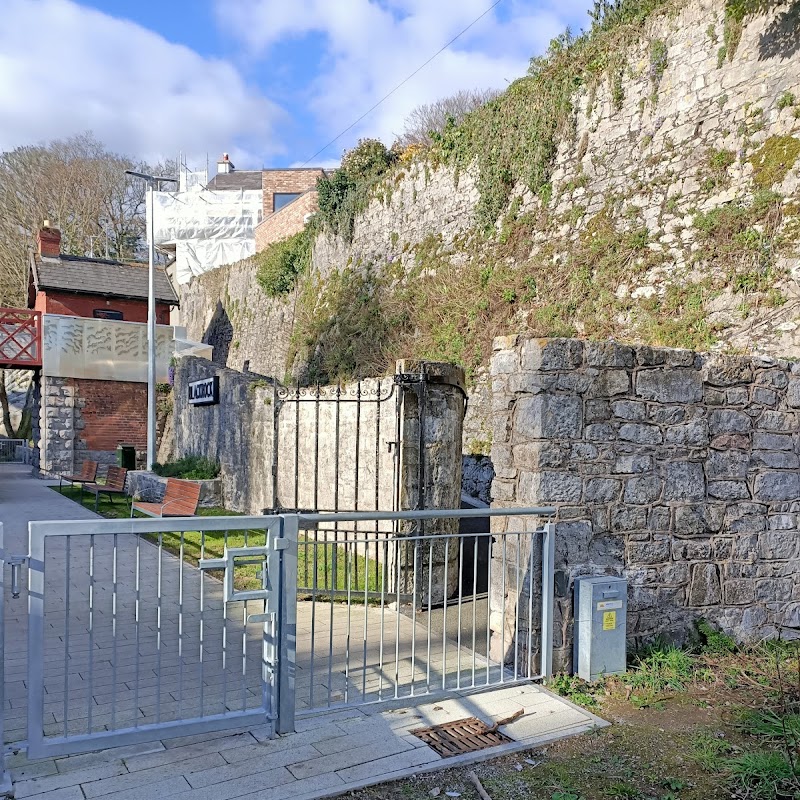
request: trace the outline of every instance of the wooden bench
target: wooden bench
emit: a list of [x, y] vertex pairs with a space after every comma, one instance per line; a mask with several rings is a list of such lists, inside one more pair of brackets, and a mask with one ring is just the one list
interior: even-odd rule
[[59, 492], [62, 493], [62, 485], [64, 481], [69, 485], [90, 483], [95, 481], [99, 462], [87, 460], [82, 463], [80, 471], [76, 474], [72, 475], [63, 475], [59, 476]]
[[95, 494], [95, 511], [98, 511], [99, 498], [100, 494], [108, 495], [113, 503], [113, 499], [114, 495], [125, 495], [125, 485], [127, 472], [126, 468], [115, 466], [109, 466], [105, 484], [93, 483], [81, 484], [81, 503], [84, 489]]
[[131, 505], [131, 517], [134, 511], [139, 511], [149, 516], [156, 517], [178, 517], [195, 516], [200, 496], [200, 484], [190, 481], [168, 478], [165, 493], [161, 502], [151, 503], [134, 501]]

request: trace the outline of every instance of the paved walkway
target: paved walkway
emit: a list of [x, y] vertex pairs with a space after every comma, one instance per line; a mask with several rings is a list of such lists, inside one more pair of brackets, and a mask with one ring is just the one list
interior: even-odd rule
[[[526, 713], [505, 729], [514, 743], [468, 756], [473, 760], [585, 730], [604, 722], [532, 685], [506, 687], [431, 703], [429, 698], [406, 698], [404, 709], [375, 704], [325, 713], [325, 704], [356, 703], [421, 693], [444, 686], [454, 689], [499, 676], [499, 665], [439, 635], [429, 653], [410, 658], [414, 641], [425, 642], [426, 621], [369, 606], [321, 602], [298, 604], [298, 705], [303, 714], [293, 735], [270, 740], [265, 725], [38, 762], [27, 762], [22, 754], [11, 757], [18, 798], [36, 795], [42, 800], [72, 800], [112, 795], [123, 800], [158, 796], [203, 800], [325, 797], [359, 786], [455, 763], [454, 759], [443, 760], [408, 731], [413, 728], [476, 715], [490, 723], [519, 709]], [[98, 535], [51, 542], [46, 553], [43, 735], [71, 735], [261, 707], [261, 626], [246, 619], [259, 608], [230, 608], [223, 605], [219, 583], [149, 542], [133, 537]], [[4, 465], [0, 467], [0, 521], [4, 522], [7, 553], [27, 551], [26, 523], [32, 519], [98, 519], [29, 475], [26, 468]], [[12, 600], [6, 589], [6, 741], [25, 739], [27, 702], [26, 599]]]

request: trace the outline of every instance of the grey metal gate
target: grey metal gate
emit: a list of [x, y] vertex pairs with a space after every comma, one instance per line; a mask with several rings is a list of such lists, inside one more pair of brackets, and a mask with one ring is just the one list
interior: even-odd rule
[[281, 519], [273, 517], [31, 522], [28, 579], [27, 745], [29, 758], [60, 755], [253, 724], [275, 722], [274, 692], [280, 587]]
[[[29, 551], [23, 558], [5, 553], [0, 537], [0, 735], [35, 759], [245, 726], [264, 726], [266, 735], [294, 731], [296, 714], [311, 714], [332, 708], [421, 698], [547, 677], [552, 665], [554, 525], [541, 521], [555, 512], [552, 508], [291, 514], [272, 516], [30, 522]], [[458, 588], [455, 606], [436, 602], [462, 570], [468, 538], [490, 534], [489, 592], [483, 607]], [[491, 532], [456, 534], [449, 523], [463, 517], [498, 517]], [[303, 562], [310, 557], [315, 577], [310, 594], [297, 590]], [[5, 608], [5, 568], [12, 572], [11, 595], [27, 595], [27, 614], [22, 597]], [[372, 568], [375, 524], [381, 525], [377, 578]], [[340, 540], [306, 539], [307, 533], [336, 529]], [[8, 786], [0, 754], [0, 795]], [[27, 635], [27, 664], [17, 648]], [[23, 560], [27, 560], [27, 591], [20, 574]], [[329, 563], [327, 584], [319, 564]]]
[[22, 439], [16, 439], [0, 438], [0, 463], [24, 463], [24, 455], [20, 449], [27, 443]]

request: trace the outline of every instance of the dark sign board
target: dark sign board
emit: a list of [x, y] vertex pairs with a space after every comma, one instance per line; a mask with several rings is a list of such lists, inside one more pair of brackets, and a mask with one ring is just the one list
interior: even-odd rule
[[188, 400], [191, 405], [210, 405], [219, 403], [219, 376], [212, 377], [190, 382], [188, 388]]

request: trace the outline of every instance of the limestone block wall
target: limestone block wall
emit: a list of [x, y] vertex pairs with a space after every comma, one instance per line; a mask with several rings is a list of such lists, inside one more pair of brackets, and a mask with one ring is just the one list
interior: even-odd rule
[[[800, 365], [767, 358], [702, 356], [688, 351], [562, 339], [544, 340], [521, 336], [497, 338], [492, 362], [493, 462], [497, 474], [492, 487], [495, 507], [553, 505], [558, 508], [556, 536], [556, 663], [568, 667], [572, 654], [572, 585], [576, 574], [618, 574], [629, 580], [628, 635], [632, 643], [663, 635], [685, 640], [695, 619], [708, 618], [741, 642], [775, 634], [780, 626], [788, 636], [800, 635], [800, 471]], [[493, 598], [493, 607], [526, 601], [509, 594]]]

